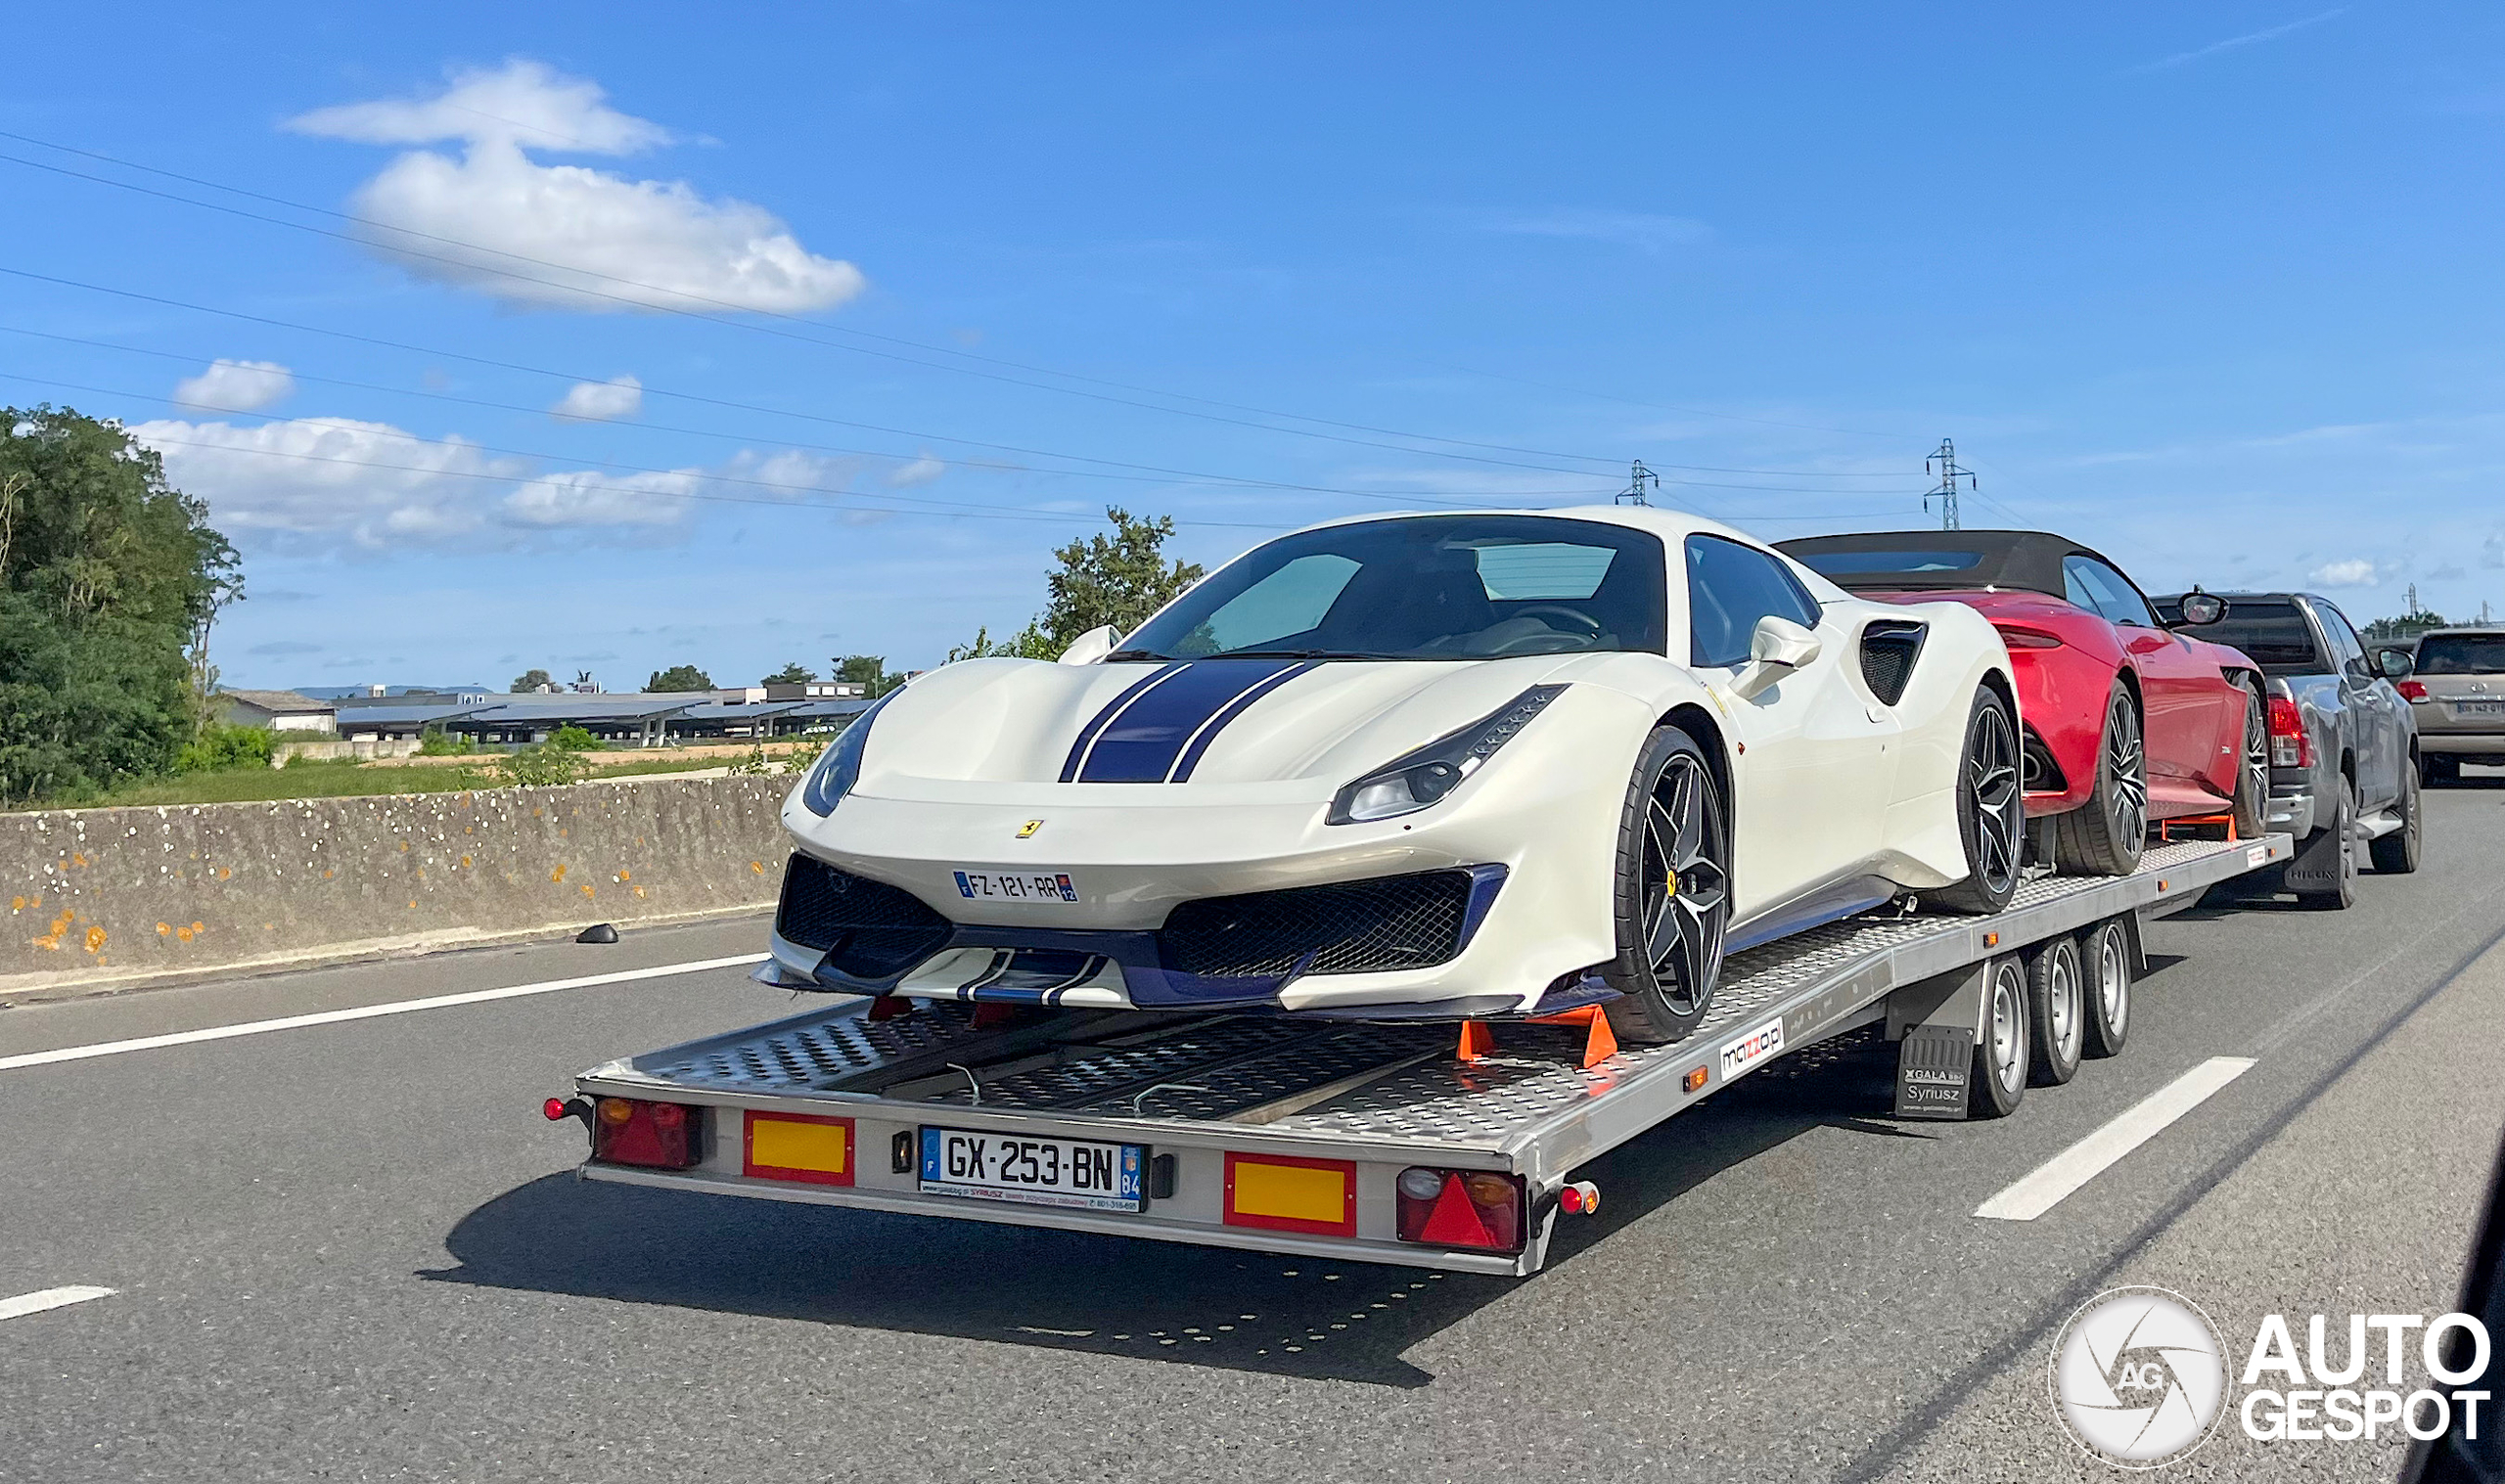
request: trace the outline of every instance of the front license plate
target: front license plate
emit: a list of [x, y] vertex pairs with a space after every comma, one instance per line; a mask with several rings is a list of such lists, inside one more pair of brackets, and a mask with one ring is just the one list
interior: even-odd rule
[[2455, 715], [2465, 717], [2505, 717], [2505, 700], [2473, 700], [2453, 702]]
[[962, 869], [953, 872], [954, 882], [963, 897], [972, 900], [1075, 903], [1080, 899], [1070, 874], [1052, 871], [1001, 872]]
[[1040, 1205], [1101, 1210], [1142, 1211], [1146, 1147], [1015, 1136], [925, 1126], [920, 1129], [921, 1156], [918, 1189], [925, 1192]]

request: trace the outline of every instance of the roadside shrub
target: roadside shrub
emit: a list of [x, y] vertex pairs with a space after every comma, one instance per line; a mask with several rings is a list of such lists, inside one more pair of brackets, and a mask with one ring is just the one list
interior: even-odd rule
[[547, 745], [569, 752], [583, 752], [600, 750], [604, 743], [586, 729], [577, 725], [568, 724], [558, 729]]
[[506, 785], [522, 787], [551, 787], [575, 783], [585, 768], [579, 753], [549, 743], [521, 748], [504, 755], [496, 764], [501, 781]]
[[216, 723], [204, 729], [193, 742], [183, 744], [176, 754], [175, 771], [186, 774], [270, 766], [276, 740], [269, 729]]
[[783, 773], [794, 774], [805, 772], [820, 756], [829, 741], [826, 736], [800, 738], [783, 756]]
[[454, 736], [436, 728], [429, 728], [422, 732], [418, 753], [423, 756], [468, 755], [477, 752], [477, 743], [474, 738], [466, 736]]

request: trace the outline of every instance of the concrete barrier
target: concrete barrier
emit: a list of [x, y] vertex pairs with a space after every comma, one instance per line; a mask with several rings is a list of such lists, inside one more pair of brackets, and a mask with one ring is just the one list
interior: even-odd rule
[[760, 908], [774, 899], [787, 847], [776, 814], [790, 782], [773, 778], [609, 780], [559, 787], [0, 815], [0, 894], [10, 930], [0, 944], [0, 1001], [44, 998], [219, 970], [414, 951], [545, 934], [596, 922], [648, 922]]

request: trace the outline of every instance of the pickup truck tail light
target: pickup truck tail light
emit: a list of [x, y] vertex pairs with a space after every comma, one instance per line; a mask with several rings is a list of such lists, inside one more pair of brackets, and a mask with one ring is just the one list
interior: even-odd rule
[[686, 1169], [698, 1163], [702, 1153], [698, 1128], [702, 1110], [675, 1103], [604, 1097], [597, 1102], [593, 1123], [593, 1158], [599, 1162], [663, 1169]]
[[2403, 698], [2412, 702], [2425, 702], [2429, 697], [2429, 694], [2424, 684], [2414, 679], [2405, 679], [2396, 683], [2396, 690]]
[[2313, 763], [2312, 749], [2301, 713], [2294, 700], [2286, 697], [2272, 697], [2268, 702], [2271, 766], [2288, 768], [2306, 767]]
[[1524, 1185], [1519, 1178], [1488, 1171], [1454, 1171], [1412, 1166], [1402, 1171], [1396, 1182], [1396, 1234], [1402, 1241], [1450, 1247], [1514, 1252], [1524, 1247]]

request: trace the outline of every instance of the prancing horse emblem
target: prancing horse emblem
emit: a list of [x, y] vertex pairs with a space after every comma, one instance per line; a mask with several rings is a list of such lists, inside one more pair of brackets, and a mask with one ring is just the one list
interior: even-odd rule
[[1016, 832], [1016, 837], [1020, 839], [1029, 838], [1038, 831], [1043, 822], [1042, 820], [1027, 820]]

